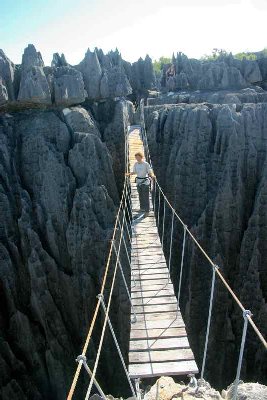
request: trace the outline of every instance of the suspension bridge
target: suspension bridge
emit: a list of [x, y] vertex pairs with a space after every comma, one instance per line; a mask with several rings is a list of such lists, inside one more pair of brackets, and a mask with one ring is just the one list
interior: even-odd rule
[[[213, 303], [215, 280], [219, 278], [239, 307], [244, 323], [236, 374], [233, 399], [236, 400], [248, 325], [250, 325], [266, 350], [267, 342], [252, 319], [252, 313], [244, 307], [223, 276], [219, 268], [208, 255], [172, 206], [156, 179], [154, 181], [153, 198], [150, 194], [150, 203], [152, 211], [146, 217], [138, 211], [139, 207], [138, 196], [134, 178], [126, 176], [135, 161], [134, 154], [138, 151], [145, 151], [146, 158], [152, 166], [146, 134], [143, 123], [141, 126], [129, 127], [125, 140], [125, 180], [121, 199], [116, 218], [111, 243], [103, 276], [101, 289], [97, 299], [95, 309], [82, 352], [77, 358], [77, 366], [68, 395], [67, 400], [72, 400], [83, 367], [88, 375], [89, 381], [87, 390], [83, 399], [88, 400], [94, 385], [102, 398], [106, 400], [106, 396], [97, 377], [97, 370], [101, 353], [103, 349], [105, 331], [109, 328], [121, 361], [129, 387], [134, 397], [141, 399], [139, 383], [140, 378], [154, 377], [158, 376], [196, 374], [200, 371], [200, 377], [205, 378], [205, 370]], [[186, 328], [179, 307], [184, 261], [185, 240], [192, 240], [198, 249], [206, 258], [212, 269], [212, 276], [206, 334], [202, 362], [198, 370], [187, 336]], [[110, 311], [117, 274], [121, 274], [131, 309], [131, 325], [128, 360], [124, 358], [110, 318]], [[174, 290], [170, 277], [170, 272], [173, 243], [173, 234], [174, 218], [183, 226], [183, 238], [178, 293], [174, 294]], [[94, 365], [90, 367], [87, 361], [87, 352], [98, 317], [101, 312], [104, 316], [102, 329], [97, 348]], [[167, 206], [171, 212], [171, 232], [164, 232], [165, 213]], [[162, 244], [168, 233], [169, 256], [167, 262], [164, 256]], [[125, 273], [127, 267], [130, 271], [131, 281], [129, 286]], [[127, 255], [127, 262], [125, 266], [122, 260], [122, 248]], [[108, 275], [110, 279], [109, 292], [105, 294]], [[163, 215], [160, 220], [159, 209], [163, 207]], [[112, 269], [112, 257], [115, 257], [115, 265]], [[162, 220], [161, 237], [158, 229]], [[156, 198], [158, 202], [156, 214], [155, 212]]]
[[[188, 341], [185, 326], [174, 291], [169, 272], [162, 248], [161, 242], [164, 238], [164, 225], [161, 239], [157, 229], [156, 217], [152, 211], [145, 217], [139, 210], [139, 202], [135, 178], [131, 176], [131, 196], [133, 219], [133, 230], [131, 252], [131, 267], [132, 271], [131, 294], [133, 307], [131, 319], [136, 322], [131, 324], [131, 330], [129, 348], [129, 372], [131, 379], [167, 375], [183, 375], [199, 372], [193, 354]], [[143, 144], [140, 135], [140, 129], [136, 128], [129, 132], [129, 152], [130, 170], [135, 162], [135, 153], [139, 151], [144, 152]], [[150, 195], [150, 208], [153, 209], [151, 194]]]

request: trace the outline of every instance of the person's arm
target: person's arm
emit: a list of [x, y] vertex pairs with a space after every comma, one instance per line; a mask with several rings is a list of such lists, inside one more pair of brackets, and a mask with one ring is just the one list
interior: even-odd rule
[[125, 176], [129, 176], [136, 175], [135, 164], [134, 165], [131, 172], [125, 174]]
[[149, 176], [153, 179], [157, 178], [156, 177], [153, 171], [153, 170], [149, 164], [148, 165], [148, 176]]

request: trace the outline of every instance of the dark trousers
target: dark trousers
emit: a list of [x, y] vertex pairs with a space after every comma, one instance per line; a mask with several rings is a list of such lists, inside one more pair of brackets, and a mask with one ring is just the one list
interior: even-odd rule
[[149, 199], [149, 185], [141, 184], [142, 185], [137, 185], [138, 194], [139, 194], [140, 209], [146, 211], [144, 212], [149, 212], [150, 208]]

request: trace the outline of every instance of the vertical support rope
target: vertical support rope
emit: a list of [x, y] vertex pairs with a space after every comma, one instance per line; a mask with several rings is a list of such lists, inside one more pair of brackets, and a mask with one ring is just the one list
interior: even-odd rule
[[[109, 325], [111, 333], [121, 360], [123, 368], [127, 378], [131, 391], [134, 397], [136, 397], [136, 394], [131, 381], [123, 356], [118, 342], [110, 319], [108, 315], [107, 317], [108, 325]], [[101, 304], [105, 314], [106, 316], [107, 312], [107, 311], [104, 300], [104, 296], [101, 294], [100, 294], [96, 297], [100, 298]]]
[[180, 306], [180, 302], [181, 286], [183, 270], [184, 258], [185, 247], [186, 237], [187, 227], [188, 226], [184, 225], [183, 243], [182, 250], [181, 261], [180, 272], [179, 283], [177, 299], [177, 313], [179, 310]]
[[141, 396], [140, 385], [140, 378], [136, 378], [138, 379], [135, 379], [135, 383], [137, 396], [137, 400], [141, 400]]
[[159, 229], [159, 221], [160, 207], [160, 197], [161, 193], [162, 192], [158, 191], [158, 210], [157, 221], [157, 225]]
[[154, 199], [153, 204], [153, 209], [155, 217], [156, 217], [156, 211], [155, 207], [156, 203], [156, 190], [157, 186], [155, 181], [154, 179], [153, 184]]
[[244, 351], [245, 344], [247, 331], [248, 323], [248, 317], [251, 317], [252, 315], [251, 311], [249, 310], [244, 310], [243, 313], [244, 322], [242, 336], [240, 350], [236, 376], [235, 383], [234, 391], [233, 400], [237, 400], [237, 395], [238, 387], [240, 376], [241, 369]]
[[164, 240], [165, 224], [165, 215], [166, 211], [165, 206], [165, 199], [163, 198], [164, 205], [163, 208], [163, 216], [162, 231], [162, 239], [161, 237], [162, 249], [164, 244]]
[[171, 229], [170, 242], [169, 252], [168, 269], [168, 282], [170, 282], [171, 268], [172, 252], [173, 235], [174, 223], [174, 213], [172, 209]]
[[203, 379], [205, 370], [206, 360], [207, 351], [209, 338], [210, 327], [212, 312], [213, 303], [214, 293], [215, 280], [216, 272], [217, 265], [214, 265], [213, 267], [212, 278], [211, 291], [210, 295], [209, 308], [207, 325], [206, 332], [205, 343], [203, 357], [201, 373], [201, 379]]

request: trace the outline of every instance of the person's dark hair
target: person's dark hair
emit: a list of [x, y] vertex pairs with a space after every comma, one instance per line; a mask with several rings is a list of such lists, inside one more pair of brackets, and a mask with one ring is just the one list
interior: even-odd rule
[[140, 156], [138, 157], [144, 158], [144, 154], [142, 152], [139, 152], [135, 153], [135, 156]]

